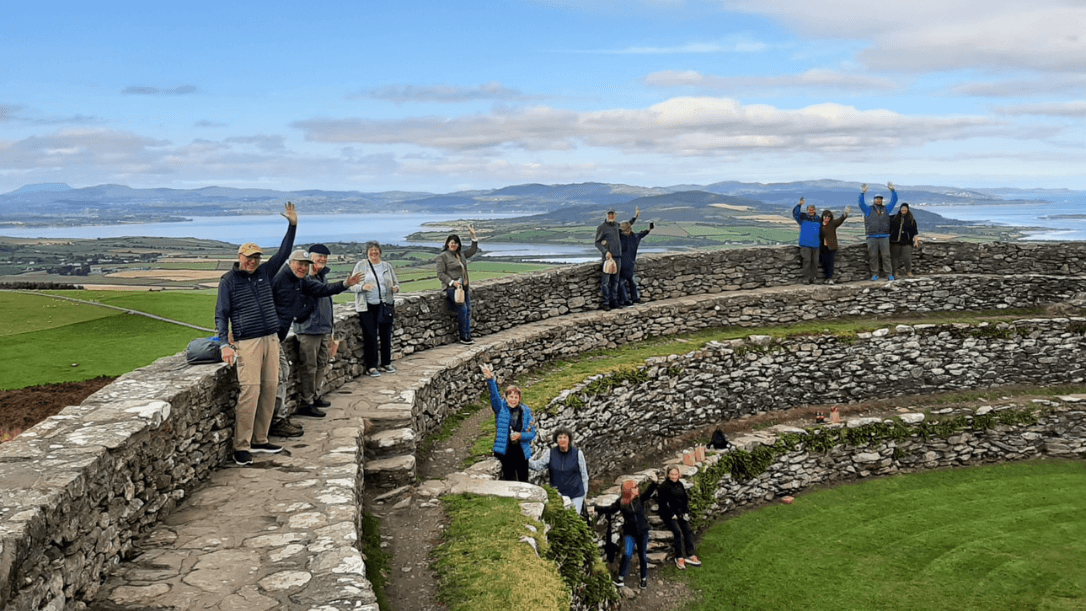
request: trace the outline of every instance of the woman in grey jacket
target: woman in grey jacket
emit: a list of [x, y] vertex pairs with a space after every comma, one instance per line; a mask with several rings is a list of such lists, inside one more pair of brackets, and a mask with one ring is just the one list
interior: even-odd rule
[[[382, 261], [382, 250], [379, 242], [368, 242], [367, 247], [367, 259], [356, 264], [352, 275], [363, 274], [363, 282], [350, 288], [355, 292], [355, 305], [363, 335], [364, 362], [367, 375], [378, 377], [382, 372], [395, 374], [396, 370], [391, 364], [391, 340], [393, 321], [391, 317], [381, 317], [383, 306], [394, 306], [394, 294], [399, 291], [399, 283], [394, 268], [388, 263]], [[381, 358], [378, 363], [378, 352]]]
[[[437, 276], [446, 294], [449, 309], [456, 312], [460, 344], [473, 345], [471, 337], [471, 303], [467, 265], [467, 259], [478, 252], [477, 237], [473, 226], [468, 226], [472, 241], [471, 246], [464, 251], [459, 236], [455, 234], [448, 236], [442, 252], [436, 257], [436, 266]], [[457, 287], [463, 287], [464, 299], [463, 303], [456, 303], [454, 296]]]

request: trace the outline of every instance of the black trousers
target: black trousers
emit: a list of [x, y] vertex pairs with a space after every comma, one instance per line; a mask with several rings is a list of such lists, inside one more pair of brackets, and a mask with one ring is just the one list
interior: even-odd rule
[[525, 457], [519, 442], [510, 441], [506, 454], [496, 454], [502, 466], [502, 480], [509, 481], [528, 482], [528, 474], [529, 466], [527, 458]]
[[[378, 306], [370, 305], [366, 311], [357, 313], [363, 336], [363, 353], [365, 368], [370, 369], [380, 366], [388, 366], [391, 362], [391, 339], [393, 323], [378, 323], [377, 319], [379, 311]], [[380, 352], [380, 361], [377, 359]]]

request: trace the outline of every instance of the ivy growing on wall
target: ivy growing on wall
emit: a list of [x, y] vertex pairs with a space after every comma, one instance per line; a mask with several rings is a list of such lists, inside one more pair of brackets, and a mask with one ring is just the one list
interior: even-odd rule
[[550, 526], [547, 536], [549, 546], [547, 556], [556, 563], [564, 582], [570, 589], [575, 599], [586, 603], [590, 609], [617, 609], [618, 595], [607, 568], [600, 555], [593, 533], [584, 519], [571, 510], [564, 509], [561, 495], [552, 487], [544, 486], [549, 498], [542, 516], [543, 521]]

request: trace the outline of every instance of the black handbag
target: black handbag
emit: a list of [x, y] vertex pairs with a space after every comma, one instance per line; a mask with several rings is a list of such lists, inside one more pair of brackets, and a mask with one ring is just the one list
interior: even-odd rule
[[381, 298], [382, 292], [380, 286], [379, 277], [372, 263], [368, 262], [369, 265], [374, 274], [376, 284], [377, 284], [378, 295], [381, 300], [377, 306], [378, 310], [377, 317], [378, 324], [388, 324], [394, 322], [395, 311], [395, 307], [394, 303], [390, 304], [384, 302]]

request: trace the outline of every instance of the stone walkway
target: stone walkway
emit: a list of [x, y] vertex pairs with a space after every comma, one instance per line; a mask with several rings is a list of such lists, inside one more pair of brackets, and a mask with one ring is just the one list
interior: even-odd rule
[[[250, 467], [227, 466], [214, 473], [210, 480], [143, 540], [138, 557], [119, 566], [89, 608], [113, 611], [123, 609], [253, 611], [270, 609], [377, 610], [372, 588], [365, 576], [363, 559], [357, 549], [358, 533], [356, 522], [361, 500], [361, 418], [373, 419], [388, 426], [411, 426], [410, 402], [399, 395], [439, 362], [462, 351], [461, 346], [449, 346], [418, 353], [396, 362], [399, 373], [378, 378], [366, 377], [350, 382], [327, 397], [332, 403], [326, 419], [294, 418], [306, 428], [303, 438], [272, 440], [286, 448], [280, 455], [256, 454]], [[396, 428], [370, 437], [393, 445], [411, 432]], [[409, 469], [413, 481], [414, 457], [384, 460]]]

